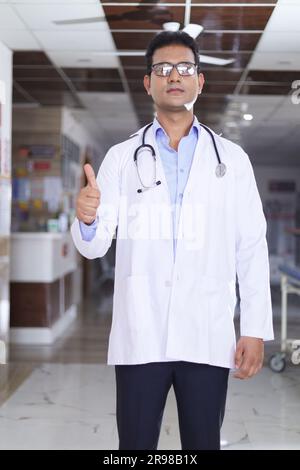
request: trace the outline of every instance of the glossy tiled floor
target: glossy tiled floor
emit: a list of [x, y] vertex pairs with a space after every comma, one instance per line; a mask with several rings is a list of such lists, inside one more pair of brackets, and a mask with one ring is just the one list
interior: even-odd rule
[[[115, 396], [114, 367], [105, 365], [108, 332], [110, 325], [111, 317], [104, 312], [109, 309], [96, 307], [92, 300], [83, 306], [82, 313], [70, 331], [52, 347], [14, 347], [11, 351], [11, 362], [9, 366], [0, 366], [0, 449], [116, 449], [118, 444], [115, 416]], [[300, 366], [293, 366], [289, 363], [285, 373], [275, 375], [266, 365], [259, 375], [247, 382], [230, 378], [226, 415], [222, 431], [223, 449], [300, 449]], [[163, 420], [159, 444], [160, 449], [180, 449], [180, 444], [175, 396], [172, 389], [169, 394]], [[300, 338], [300, 322], [295, 321], [292, 327], [295, 337]], [[276, 344], [266, 344], [266, 359], [277, 348]]]

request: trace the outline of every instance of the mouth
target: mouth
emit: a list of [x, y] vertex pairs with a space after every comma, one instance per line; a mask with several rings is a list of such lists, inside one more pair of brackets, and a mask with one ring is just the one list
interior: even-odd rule
[[171, 94], [180, 94], [184, 92], [184, 90], [179, 88], [172, 88], [166, 91], [168, 92], [166, 93]]

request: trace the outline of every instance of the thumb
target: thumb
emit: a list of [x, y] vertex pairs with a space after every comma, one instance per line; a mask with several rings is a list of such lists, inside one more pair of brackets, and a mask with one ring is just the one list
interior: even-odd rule
[[91, 165], [89, 164], [85, 164], [84, 166], [84, 170], [88, 183], [89, 186], [93, 188], [98, 189], [98, 186], [96, 180], [95, 174], [93, 169]]

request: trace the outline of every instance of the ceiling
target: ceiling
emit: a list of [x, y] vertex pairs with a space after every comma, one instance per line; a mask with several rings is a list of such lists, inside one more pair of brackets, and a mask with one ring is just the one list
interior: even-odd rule
[[[296, 0], [222, 0], [190, 1], [170, 0], [166, 3], [152, 0], [133, 3], [123, 1], [113, 2], [94, 0], [17, 0], [0, 1], [0, 40], [14, 51], [14, 103], [19, 106], [30, 105], [63, 105], [89, 109], [97, 126], [103, 128], [107, 146], [119, 141], [139, 126], [153, 120], [153, 107], [151, 99], [144, 91], [142, 81], [145, 70], [144, 56], [132, 56], [133, 52], [143, 53], [149, 41], [160, 30], [164, 21], [177, 21], [184, 25], [186, 16], [190, 11], [190, 21], [204, 25], [204, 31], [197, 40], [201, 53], [223, 58], [235, 58], [234, 63], [224, 67], [210, 66], [203, 64], [202, 69], [206, 79], [204, 90], [194, 109], [199, 119], [214, 129], [244, 142], [245, 129], [237, 118], [237, 123], [241, 130], [238, 135], [225, 122], [232, 122], [231, 106], [248, 103], [254, 118], [246, 130], [255, 129], [260, 121], [254, 116], [266, 101], [274, 104], [290, 95], [292, 82], [300, 78], [300, 1]], [[59, 26], [52, 22], [58, 20], [78, 19], [98, 17], [102, 22]], [[115, 132], [109, 132], [110, 123]], [[300, 109], [294, 105], [293, 112]]]
[[[233, 96], [225, 111], [222, 121], [222, 128], [225, 135], [232, 140], [242, 145], [248, 153], [254, 165], [295, 167], [300, 165], [300, 141], [299, 137], [300, 119], [299, 105], [294, 104], [291, 96], [259, 95], [244, 96], [244, 95]], [[251, 122], [247, 121], [243, 118], [244, 113], [252, 114], [254, 118]]]

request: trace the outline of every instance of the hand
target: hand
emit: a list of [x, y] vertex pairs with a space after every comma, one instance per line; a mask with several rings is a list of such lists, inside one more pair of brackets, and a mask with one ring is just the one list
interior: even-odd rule
[[78, 196], [76, 204], [76, 215], [79, 220], [87, 224], [91, 224], [96, 218], [96, 213], [100, 203], [100, 192], [96, 180], [95, 174], [91, 165], [89, 164], [84, 165], [84, 169], [87, 180], [87, 185], [83, 188], [81, 190]]
[[235, 356], [235, 363], [238, 370], [234, 375], [235, 378], [243, 379], [252, 377], [260, 370], [263, 364], [264, 352], [264, 343], [262, 339], [258, 338], [243, 336], [238, 340]]

